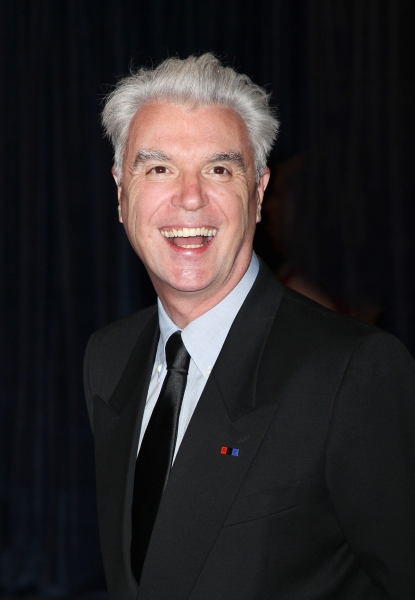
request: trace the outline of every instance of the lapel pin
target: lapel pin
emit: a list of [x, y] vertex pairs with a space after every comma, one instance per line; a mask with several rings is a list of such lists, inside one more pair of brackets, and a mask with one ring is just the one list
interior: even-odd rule
[[239, 454], [239, 449], [235, 448], [228, 447], [226, 446], [222, 446], [220, 452], [221, 454], [225, 455], [238, 456]]

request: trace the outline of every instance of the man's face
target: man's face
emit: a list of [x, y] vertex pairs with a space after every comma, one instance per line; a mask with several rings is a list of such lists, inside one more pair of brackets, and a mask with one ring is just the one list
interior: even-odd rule
[[146, 267], [159, 296], [171, 293], [181, 293], [188, 297], [213, 298], [225, 289], [227, 293], [235, 286], [243, 275], [250, 261], [255, 224], [259, 220], [258, 212], [269, 175], [265, 172], [259, 184], [255, 183], [254, 162], [244, 123], [233, 110], [218, 106], [201, 107], [193, 110], [181, 105], [165, 103], [154, 103], [143, 106], [136, 114], [131, 124], [123, 164], [122, 184], [118, 189], [122, 221], [131, 244]]

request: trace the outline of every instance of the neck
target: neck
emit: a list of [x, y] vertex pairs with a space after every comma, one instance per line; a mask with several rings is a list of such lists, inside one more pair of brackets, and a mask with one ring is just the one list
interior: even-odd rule
[[243, 267], [235, 271], [219, 289], [215, 290], [203, 290], [192, 292], [185, 292], [163, 285], [153, 281], [156, 292], [162, 303], [164, 308], [171, 319], [180, 329], [184, 329], [189, 323], [207, 312], [222, 301], [236, 286], [245, 274], [249, 266], [250, 260]]

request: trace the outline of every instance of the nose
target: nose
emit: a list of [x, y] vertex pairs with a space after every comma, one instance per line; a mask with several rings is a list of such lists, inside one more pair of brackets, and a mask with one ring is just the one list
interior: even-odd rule
[[208, 200], [206, 192], [203, 188], [198, 176], [188, 174], [186, 175], [181, 175], [179, 188], [173, 198], [172, 203], [173, 206], [180, 207], [188, 211], [196, 211], [200, 208], [208, 204]]

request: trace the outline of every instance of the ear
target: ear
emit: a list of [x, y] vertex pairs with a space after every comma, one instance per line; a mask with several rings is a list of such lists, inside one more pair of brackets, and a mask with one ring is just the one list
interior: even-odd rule
[[118, 213], [119, 223], [123, 223], [121, 207], [122, 189], [122, 187], [119, 181], [117, 173], [114, 167], [111, 170], [114, 179], [117, 187], [118, 207]]
[[261, 208], [264, 196], [264, 194], [270, 178], [270, 171], [267, 166], [263, 171], [257, 186], [257, 205], [256, 224], [261, 220]]

